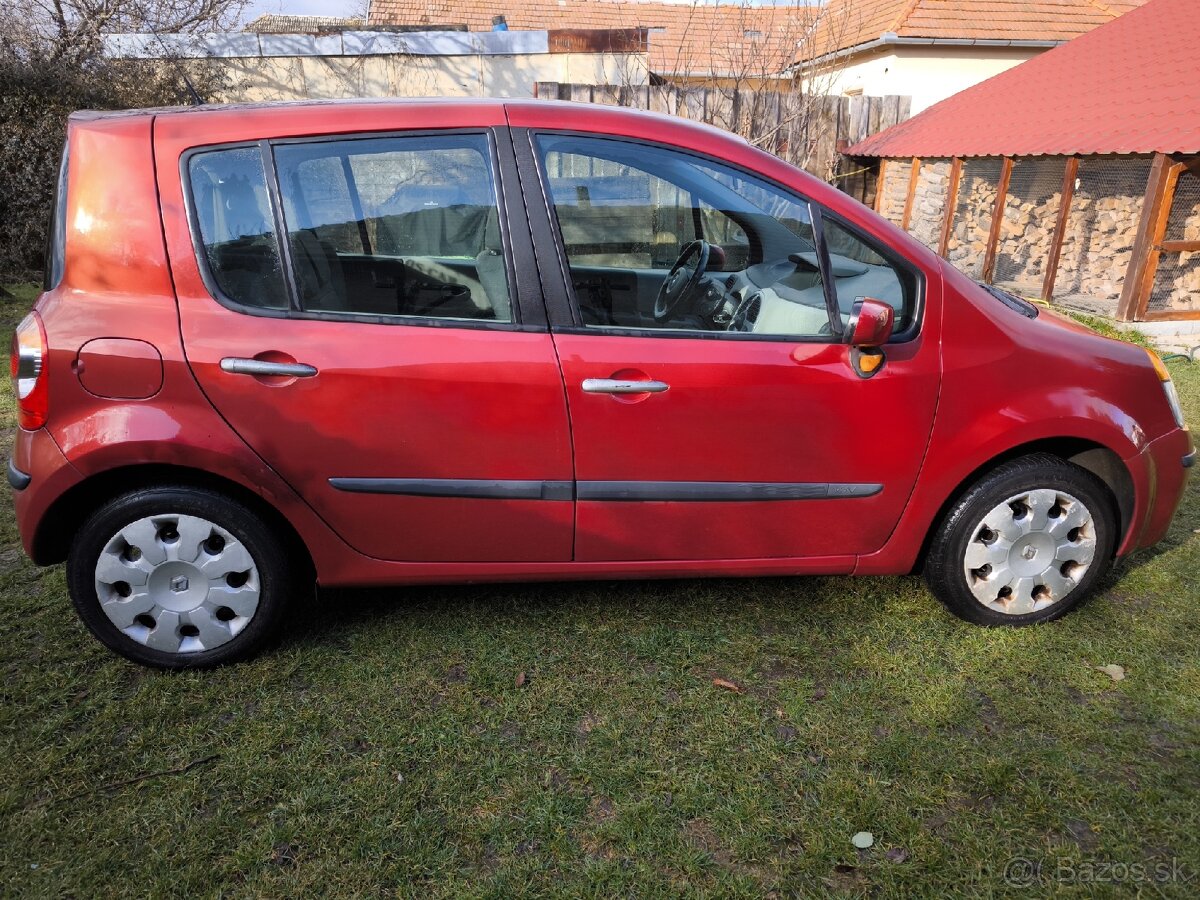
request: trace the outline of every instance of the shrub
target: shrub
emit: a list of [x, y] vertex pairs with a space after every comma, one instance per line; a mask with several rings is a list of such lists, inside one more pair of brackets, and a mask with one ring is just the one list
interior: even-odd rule
[[[65, 136], [66, 120], [71, 112], [82, 109], [115, 109], [188, 103], [189, 93], [177, 69], [168, 63], [93, 61], [83, 65], [27, 59], [7, 54], [0, 57], [0, 280], [23, 280], [34, 276], [43, 266], [46, 231]], [[199, 71], [203, 92], [208, 93], [214, 85]]]

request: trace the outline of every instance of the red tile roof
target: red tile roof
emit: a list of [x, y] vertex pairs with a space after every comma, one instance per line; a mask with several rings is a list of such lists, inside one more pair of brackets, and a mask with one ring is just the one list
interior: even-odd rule
[[810, 9], [805, 5], [760, 6], [742, 2], [677, 2], [669, 3], [638, 0], [375, 0], [370, 5], [369, 26], [464, 24], [471, 30], [491, 30], [493, 15], [504, 15], [510, 28], [524, 30], [649, 28], [650, 69], [664, 75], [734, 73], [753, 76], [779, 73], [793, 61], [796, 44], [805, 33]]
[[1150, 0], [1145, 5], [1112, 22], [940, 102], [916, 116], [854, 145], [848, 152], [860, 156], [913, 157], [1103, 154], [1107, 153], [1200, 152], [1200, 17], [1197, 0]]
[[334, 31], [347, 30], [364, 27], [364, 20], [357, 18], [311, 15], [262, 14], [244, 26], [244, 31], [265, 34], [317, 34]]
[[904, 38], [1015, 41], [1065, 41], [1076, 37], [1144, 4], [1147, 0], [829, 0], [820, 16], [820, 24], [813, 40], [801, 50], [799, 61], [872, 42], [888, 32]]

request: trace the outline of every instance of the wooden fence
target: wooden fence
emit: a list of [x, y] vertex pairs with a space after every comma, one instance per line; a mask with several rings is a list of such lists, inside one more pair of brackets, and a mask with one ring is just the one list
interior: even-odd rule
[[793, 91], [761, 88], [742, 89], [664, 85], [624, 86], [537, 82], [535, 97], [607, 104], [673, 114], [724, 128], [832, 183], [868, 205], [875, 203], [875, 167], [865, 166], [845, 156], [842, 151], [866, 137], [909, 118], [912, 98], [905, 96], [868, 97], [858, 96], [805, 96]]

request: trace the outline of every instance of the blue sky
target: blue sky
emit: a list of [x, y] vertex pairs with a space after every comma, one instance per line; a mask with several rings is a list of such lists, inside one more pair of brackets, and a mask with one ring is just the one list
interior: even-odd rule
[[347, 15], [360, 5], [352, 0], [253, 0], [248, 9], [248, 19], [266, 13], [277, 13], [340, 16]]

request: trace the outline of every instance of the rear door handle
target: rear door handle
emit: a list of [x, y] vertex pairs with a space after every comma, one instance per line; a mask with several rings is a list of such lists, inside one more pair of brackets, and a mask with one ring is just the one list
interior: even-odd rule
[[312, 377], [318, 374], [318, 370], [310, 365], [299, 363], [286, 363], [247, 358], [226, 357], [221, 360], [220, 367], [223, 371], [234, 374], [242, 374], [254, 376], [279, 376], [295, 378], [303, 378]]
[[582, 391], [589, 393], [623, 394], [659, 393], [667, 391], [670, 386], [665, 382], [650, 380], [613, 379], [597, 378], [587, 378], [582, 383]]

